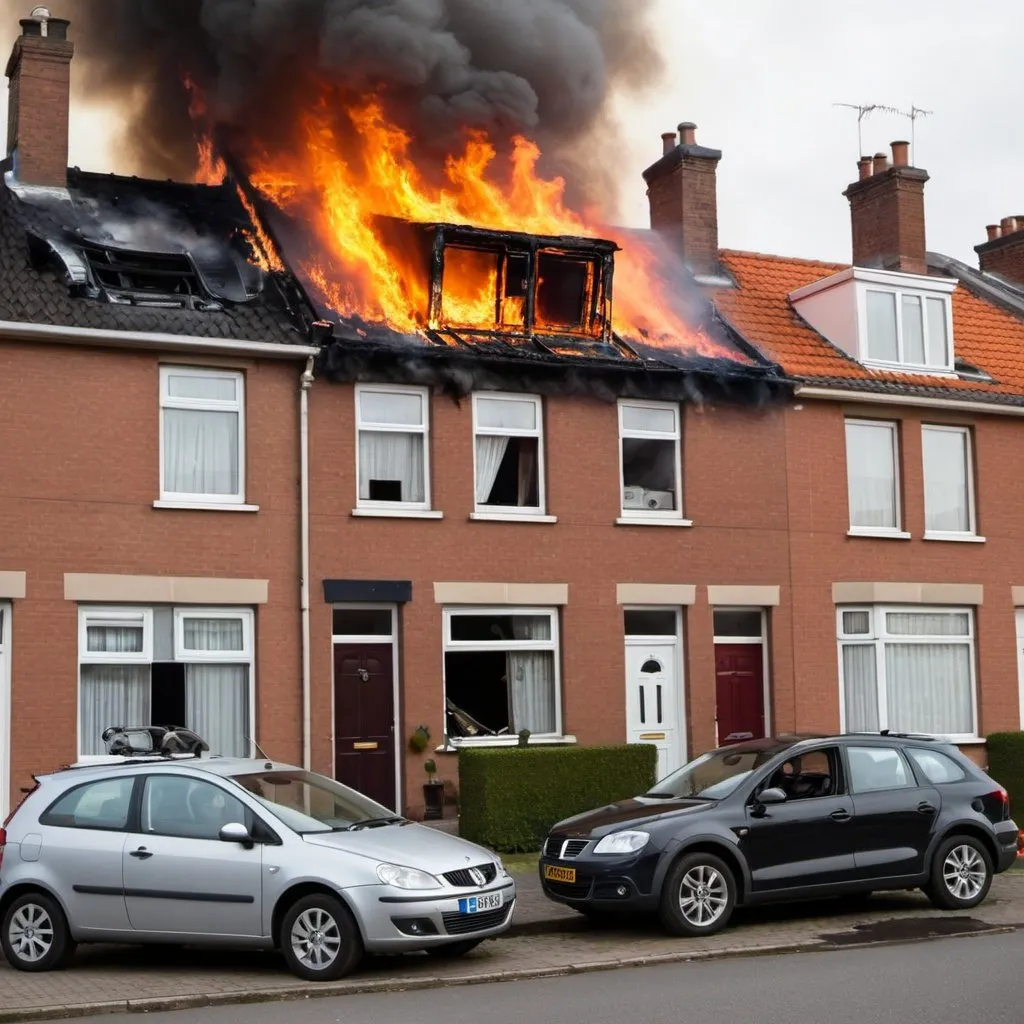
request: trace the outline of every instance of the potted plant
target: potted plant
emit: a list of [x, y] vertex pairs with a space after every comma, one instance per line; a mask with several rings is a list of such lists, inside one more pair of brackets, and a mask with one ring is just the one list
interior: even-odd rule
[[437, 768], [436, 763], [433, 759], [429, 759], [423, 764], [429, 780], [423, 784], [424, 800], [424, 820], [438, 820], [443, 817], [444, 795], [444, 782], [435, 779]]
[[418, 754], [422, 753], [427, 747], [430, 737], [429, 727], [421, 723], [414, 731], [410, 737], [409, 742], [409, 747], [412, 752]]
[[518, 747], [524, 747], [528, 746], [531, 733], [529, 729], [523, 728], [518, 733]]

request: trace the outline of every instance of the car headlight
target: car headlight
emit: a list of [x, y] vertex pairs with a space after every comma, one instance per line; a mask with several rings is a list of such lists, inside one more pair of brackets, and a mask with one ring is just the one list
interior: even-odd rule
[[650, 836], [647, 832], [635, 831], [620, 831], [606, 836], [599, 841], [594, 849], [594, 854], [626, 854], [638, 851], [644, 847], [650, 840]]
[[505, 878], [510, 876], [508, 871], [500, 857], [495, 859], [498, 877]]
[[398, 888], [419, 890], [441, 888], [439, 880], [431, 875], [413, 868], [386, 863], [377, 865], [376, 872], [381, 882]]

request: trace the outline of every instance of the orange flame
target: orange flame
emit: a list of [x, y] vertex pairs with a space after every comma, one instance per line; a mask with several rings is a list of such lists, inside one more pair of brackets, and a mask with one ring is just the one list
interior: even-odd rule
[[198, 129], [197, 148], [197, 166], [194, 179], [197, 184], [220, 185], [225, 179], [227, 171], [224, 161], [215, 154], [209, 128], [206, 102], [202, 92], [192, 77], [186, 73], [181, 78], [189, 96], [188, 112], [193, 124]]

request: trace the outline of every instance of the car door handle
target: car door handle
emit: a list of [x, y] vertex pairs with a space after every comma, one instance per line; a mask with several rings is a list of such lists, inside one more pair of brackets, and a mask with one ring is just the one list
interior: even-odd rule
[[926, 815], [935, 813], [936, 808], [928, 802], [924, 801], [918, 804], [917, 809], [918, 812]]
[[137, 850], [130, 851], [130, 855], [139, 859], [146, 859], [154, 855], [144, 847], [139, 847]]
[[850, 820], [851, 814], [846, 809], [837, 809], [831, 813], [830, 817], [837, 822], [844, 822]]

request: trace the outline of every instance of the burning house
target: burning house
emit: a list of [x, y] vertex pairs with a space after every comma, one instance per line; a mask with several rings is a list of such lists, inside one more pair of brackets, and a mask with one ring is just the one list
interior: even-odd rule
[[[979, 753], [985, 732], [1018, 725], [1015, 612], [1024, 595], [1014, 491], [989, 475], [1024, 443], [1016, 417], [1024, 405], [1024, 315], [1012, 222], [988, 233], [980, 272], [925, 250], [923, 171], [908, 165], [905, 148], [864, 160], [850, 187], [854, 260], [844, 267], [720, 248], [716, 177], [721, 152], [698, 144], [692, 123], [662, 136], [662, 152], [645, 172], [652, 229], [616, 228], [543, 163], [540, 147], [599, 122], [602, 101], [484, 51], [469, 7], [401, 27], [443, 72], [419, 81], [368, 5], [306, 4], [283, 31], [281, 5], [261, 5], [245, 33], [211, 0], [175, 21], [162, 3], [110, 0], [101, 34], [84, 7], [76, 24], [111, 87], [146, 81], [149, 91], [134, 133], [152, 168], [174, 153], [176, 181], [89, 173], [67, 167], [69, 24], [40, 8], [23, 22], [7, 70], [11, 85], [8, 152], [0, 195], [0, 357], [7, 369], [0, 506], [0, 751], [0, 802], [40, 766], [96, 753], [102, 727], [172, 723], [196, 730], [221, 754], [260, 748], [332, 775], [399, 809], [420, 814], [424, 756], [452, 783], [460, 746], [514, 743], [655, 743], [662, 772], [720, 741], [774, 731], [895, 728], [943, 733]], [[549, 3], [566, 39], [615, 36], [640, 45], [614, 6]], [[131, 55], [141, 32], [157, 49], [144, 69]], [[407, 742], [421, 725], [431, 738], [420, 758]], [[584, 50], [608, 74], [622, 72], [609, 55]], [[295, 70], [296, 53], [317, 53], [317, 68]], [[518, 55], [563, 76], [565, 64]]]

